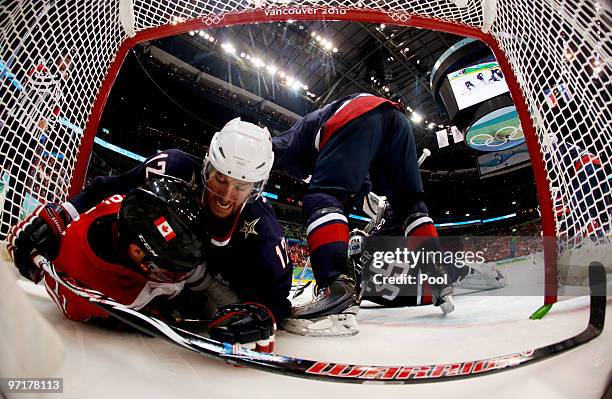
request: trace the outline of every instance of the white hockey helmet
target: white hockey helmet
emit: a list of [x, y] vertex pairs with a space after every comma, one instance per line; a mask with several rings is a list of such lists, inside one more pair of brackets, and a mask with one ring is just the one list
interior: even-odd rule
[[267, 128], [261, 128], [252, 123], [241, 121], [240, 117], [236, 118], [227, 123], [220, 131], [214, 134], [210, 144], [203, 171], [204, 182], [206, 182], [211, 166], [219, 172], [227, 176], [246, 182], [254, 183], [251, 198], [257, 198], [261, 193], [269, 177], [274, 159], [271, 136]]

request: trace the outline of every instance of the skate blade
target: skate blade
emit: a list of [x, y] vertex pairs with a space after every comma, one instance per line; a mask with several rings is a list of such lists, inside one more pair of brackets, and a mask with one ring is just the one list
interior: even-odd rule
[[359, 330], [355, 314], [347, 313], [343, 313], [310, 319], [302, 319], [290, 318], [286, 320], [282, 328], [286, 331], [297, 335], [313, 337], [340, 337], [353, 336], [358, 334]]
[[448, 295], [450, 296], [445, 297], [443, 303], [439, 305], [440, 310], [442, 311], [444, 315], [446, 315], [453, 312], [455, 308], [454, 301], [452, 295]]

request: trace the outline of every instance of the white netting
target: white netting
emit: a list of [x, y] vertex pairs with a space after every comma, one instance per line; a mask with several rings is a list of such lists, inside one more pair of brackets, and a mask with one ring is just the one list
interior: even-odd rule
[[610, 8], [593, 1], [551, 1], [541, 2], [519, 1], [503, 1], [498, 4], [498, 16], [492, 34], [499, 42], [512, 66], [530, 109], [545, 162], [555, 209], [557, 235], [577, 246], [584, 236], [610, 235], [612, 206], [610, 184], [612, 157], [611, 105], [610, 66], [611, 25]]
[[0, 210], [2, 217], [0, 224], [0, 237], [5, 237], [9, 226], [41, 202], [64, 200], [67, 193], [78, 153], [83, 131], [102, 80], [124, 35], [117, 21], [117, 3], [102, 1], [80, 2], [66, 1], [34, 0], [8, 3], [0, 6]]
[[[611, 13], [606, 1], [560, 0], [473, 0], [456, 2], [452, 0], [331, 0], [295, 2], [195, 0], [99, 0], [79, 1], [57, 0], [22, 0], [0, 4], [0, 89], [0, 209], [3, 213], [0, 225], [0, 238], [5, 235], [10, 225], [39, 201], [61, 201], [66, 197], [69, 180], [73, 173], [82, 135], [103, 79], [121, 44], [128, 36], [121, 23], [137, 32], [161, 26], [171, 26], [194, 19], [220, 21], [223, 15], [247, 12], [263, 7], [270, 9], [292, 6], [313, 7], [349, 7], [353, 9], [391, 11], [396, 21], [404, 22], [414, 15], [481, 28], [494, 16], [489, 32], [499, 43], [513, 69], [532, 115], [553, 198], [557, 234], [575, 245], [586, 235], [609, 235], [611, 230], [610, 174], [612, 169], [612, 150], [610, 65]], [[467, 3], [466, 7], [458, 7], [456, 3]]]

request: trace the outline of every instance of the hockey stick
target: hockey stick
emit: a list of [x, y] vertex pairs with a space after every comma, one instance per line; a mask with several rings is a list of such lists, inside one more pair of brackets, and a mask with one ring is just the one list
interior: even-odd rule
[[595, 338], [601, 334], [605, 322], [606, 300], [606, 279], [604, 267], [599, 263], [594, 263], [589, 266], [589, 275], [591, 299], [589, 324], [585, 330], [578, 335], [553, 344], [516, 353], [480, 360], [454, 363], [408, 366], [377, 366], [353, 365], [309, 360], [253, 351], [233, 345], [218, 342], [169, 325], [153, 317], [140, 313], [114, 301], [97, 291], [79, 286], [64, 273], [57, 271], [53, 265], [40, 256], [36, 256], [34, 261], [59, 283], [80, 297], [87, 299], [115, 317], [145, 333], [159, 337], [183, 347], [204, 355], [231, 363], [289, 376], [338, 382], [363, 383], [408, 384], [445, 381], [478, 376], [511, 369], [545, 359], [577, 347]]

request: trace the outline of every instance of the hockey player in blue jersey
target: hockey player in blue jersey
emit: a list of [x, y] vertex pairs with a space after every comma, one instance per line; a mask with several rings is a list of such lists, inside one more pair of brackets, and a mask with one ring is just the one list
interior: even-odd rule
[[[288, 256], [282, 228], [278, 222], [271, 207], [261, 195], [271, 169], [274, 157], [269, 131], [236, 118], [225, 125], [212, 139], [205, 161], [178, 150], [167, 150], [149, 158], [145, 162], [122, 175], [97, 177], [80, 193], [63, 204], [48, 204], [40, 216], [32, 215], [19, 226], [27, 225], [29, 234], [15, 234], [16, 265], [25, 276], [32, 266], [28, 254], [36, 250], [52, 259], [56, 256], [58, 238], [54, 222], [60, 220], [65, 224], [111, 194], [123, 194], [140, 185], [149, 175], [170, 175], [189, 182], [200, 191], [206, 223], [201, 232], [207, 242], [205, 253], [211, 303], [218, 309], [213, 322], [216, 331], [226, 330], [225, 341], [254, 343], [258, 339], [251, 329], [261, 318], [259, 308], [270, 309], [277, 323], [281, 323], [289, 314], [291, 305], [288, 299], [292, 275], [292, 266]], [[261, 326], [264, 331], [268, 326]]]
[[[286, 132], [273, 138], [275, 157], [275, 167], [298, 179], [305, 179], [311, 175], [308, 190], [303, 200], [303, 211], [307, 224], [307, 238], [312, 265], [318, 288], [315, 299], [311, 303], [292, 309], [292, 325], [286, 325], [285, 329], [296, 327], [294, 332], [308, 334], [309, 329], [314, 330], [327, 322], [330, 332], [344, 329], [346, 334], [356, 334], [356, 315], [358, 304], [354, 282], [347, 267], [347, 252], [349, 233], [346, 215], [359, 193], [367, 193], [370, 180], [376, 192], [386, 195], [395, 216], [394, 223], [402, 226], [406, 237], [423, 237], [422, 248], [439, 248], [437, 233], [424, 201], [422, 184], [418, 168], [415, 144], [409, 121], [398, 105], [386, 99], [367, 94], [355, 94], [343, 98], [305, 116]], [[434, 303], [446, 313], [453, 310], [452, 287], [447, 284], [431, 286]], [[442, 276], [445, 272], [442, 266], [438, 265], [427, 271], [429, 275]]]

